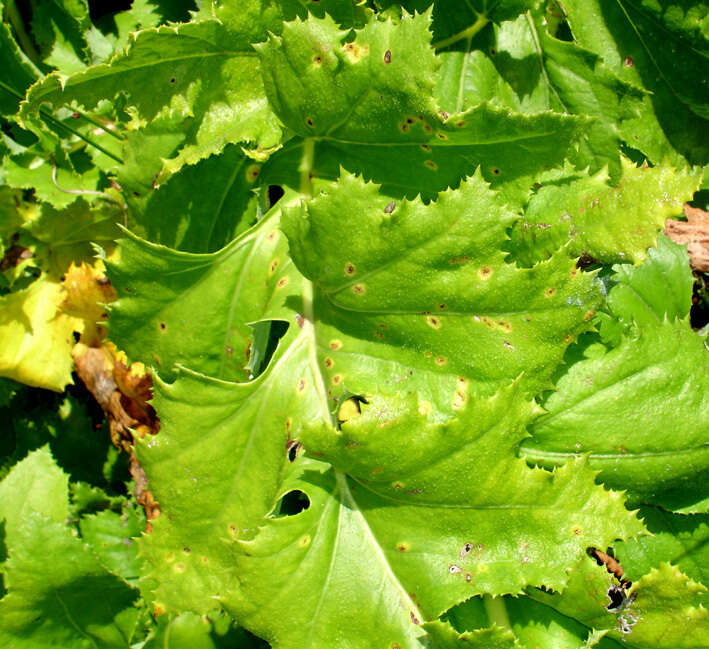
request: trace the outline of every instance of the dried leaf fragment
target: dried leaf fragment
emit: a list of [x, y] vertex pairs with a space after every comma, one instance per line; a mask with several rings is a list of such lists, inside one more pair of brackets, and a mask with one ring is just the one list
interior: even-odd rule
[[690, 257], [690, 263], [693, 270], [709, 272], [709, 212], [685, 204], [684, 211], [687, 221], [668, 220], [665, 227], [665, 234], [677, 244], [688, 244], [688, 250]]

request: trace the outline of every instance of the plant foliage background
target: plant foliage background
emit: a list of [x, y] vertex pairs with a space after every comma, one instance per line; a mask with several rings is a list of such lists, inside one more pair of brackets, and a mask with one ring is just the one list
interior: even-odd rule
[[[706, 279], [695, 258], [662, 232], [667, 219], [695, 213], [706, 220], [709, 99], [709, 8], [702, 0], [410, 0], [232, 0], [116, 2], [2, 0], [0, 34], [0, 412], [0, 645], [15, 648], [435, 648], [706, 648], [709, 566], [709, 398]], [[622, 581], [588, 555], [590, 547], [612, 552], [624, 570]]]

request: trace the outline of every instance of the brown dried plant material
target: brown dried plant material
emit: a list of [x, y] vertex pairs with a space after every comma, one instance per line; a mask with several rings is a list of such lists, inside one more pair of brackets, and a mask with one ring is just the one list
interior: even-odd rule
[[99, 346], [88, 346], [79, 341], [72, 352], [77, 373], [104, 411], [108, 420], [111, 440], [114, 445], [128, 453], [130, 460], [130, 471], [135, 483], [135, 496], [145, 511], [148, 521], [145, 532], [150, 532], [152, 527], [150, 521], [160, 515], [160, 508], [147, 487], [147, 478], [134, 453], [134, 432], [141, 437], [158, 432], [160, 425], [154, 410], [148, 402], [152, 395], [152, 379], [141, 364], [137, 363], [127, 367], [123, 353], [117, 351], [113, 343], [104, 343]]
[[95, 269], [85, 263], [77, 267], [72, 264], [62, 281], [65, 297], [61, 307], [64, 312], [79, 319], [83, 324], [80, 339], [72, 351], [76, 372], [103, 410], [109, 423], [111, 441], [116, 447], [125, 451], [130, 456], [130, 471], [135, 483], [135, 497], [145, 510], [148, 521], [146, 531], [151, 532], [151, 520], [160, 515], [160, 508], [147, 487], [147, 478], [134, 453], [134, 433], [141, 438], [148, 434], [156, 434], [159, 429], [159, 421], [153, 408], [148, 402], [152, 397], [152, 378], [140, 362], [128, 366], [126, 356], [111, 343], [104, 340], [106, 333], [103, 324], [108, 317], [104, 306], [116, 299], [116, 294], [100, 264]]
[[685, 203], [684, 212], [688, 222], [672, 220], [666, 222], [665, 233], [670, 239], [679, 244], [688, 244], [688, 250], [692, 269], [698, 271], [709, 271], [709, 213]]

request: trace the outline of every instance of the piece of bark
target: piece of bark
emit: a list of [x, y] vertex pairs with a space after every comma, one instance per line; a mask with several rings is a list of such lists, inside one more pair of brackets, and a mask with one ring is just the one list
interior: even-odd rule
[[664, 233], [677, 244], [687, 244], [692, 269], [698, 271], [709, 271], [709, 213], [698, 208], [691, 207], [688, 203], [684, 205], [684, 211], [687, 221], [667, 220]]

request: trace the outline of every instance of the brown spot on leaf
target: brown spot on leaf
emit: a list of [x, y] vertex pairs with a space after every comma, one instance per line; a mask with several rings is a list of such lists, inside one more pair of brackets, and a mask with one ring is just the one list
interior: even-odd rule
[[386, 51], [384, 54], [384, 63], [386, 64], [390, 64], [391, 60], [391, 52], [390, 50], [386, 50]]

